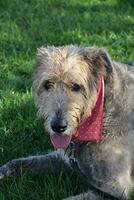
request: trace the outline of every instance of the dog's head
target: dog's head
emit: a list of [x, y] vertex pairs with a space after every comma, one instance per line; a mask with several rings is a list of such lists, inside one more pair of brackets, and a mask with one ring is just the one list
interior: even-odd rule
[[71, 46], [59, 47], [48, 47], [46, 48], [42, 47], [38, 49], [37, 58], [37, 68], [34, 74], [33, 91], [34, 91], [35, 101], [38, 111], [39, 116], [44, 119], [45, 128], [50, 134], [54, 146], [59, 146], [63, 148], [67, 146], [76, 130], [79, 126], [81, 120], [90, 115], [93, 108], [95, 104], [97, 96], [97, 86], [99, 77], [103, 76], [106, 80], [111, 73], [112, 75], [112, 65], [110, 59], [108, 55], [103, 49], [95, 48], [83, 48], [70, 45]]

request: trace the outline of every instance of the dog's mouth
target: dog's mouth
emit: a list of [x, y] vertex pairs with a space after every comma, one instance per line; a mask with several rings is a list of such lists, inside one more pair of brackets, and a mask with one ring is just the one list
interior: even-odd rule
[[51, 141], [53, 145], [56, 149], [61, 148], [63, 149], [68, 147], [71, 141], [72, 137], [71, 135], [64, 134], [60, 134], [60, 135], [56, 133], [55, 133], [53, 134], [52, 134], [50, 138], [51, 138]]

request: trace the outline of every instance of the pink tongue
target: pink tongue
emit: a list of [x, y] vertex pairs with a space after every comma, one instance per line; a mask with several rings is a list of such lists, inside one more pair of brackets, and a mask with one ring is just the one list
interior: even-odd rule
[[51, 141], [55, 148], [64, 148], [68, 147], [69, 144], [71, 140], [72, 136], [67, 135], [63, 135], [53, 134], [51, 137]]

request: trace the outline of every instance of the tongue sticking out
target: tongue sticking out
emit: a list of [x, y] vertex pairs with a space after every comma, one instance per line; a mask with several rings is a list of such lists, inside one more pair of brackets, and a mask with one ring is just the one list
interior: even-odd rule
[[70, 143], [72, 136], [67, 135], [63, 135], [53, 134], [51, 137], [51, 141], [55, 148], [64, 148], [68, 147], [68, 146]]

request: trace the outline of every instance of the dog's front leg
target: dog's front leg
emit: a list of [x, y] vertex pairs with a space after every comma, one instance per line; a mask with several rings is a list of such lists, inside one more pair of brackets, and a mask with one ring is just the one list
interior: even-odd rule
[[29, 156], [29, 157], [14, 159], [10, 161], [4, 165], [0, 167], [0, 179], [2, 179], [8, 177], [15, 172], [20, 171], [24, 169], [28, 170], [34, 173], [38, 173], [43, 171], [46, 172], [50, 171], [55, 172], [66, 169], [71, 169], [69, 162], [69, 159], [62, 149], [57, 151], [51, 152], [45, 155]]
[[[69, 197], [67, 198], [61, 200], [98, 200], [99, 198], [97, 194], [96, 194], [91, 190], [87, 191], [89, 192], [78, 194], [80, 195], [72, 196]], [[106, 199], [104, 200], [108, 200], [110, 199]]]

